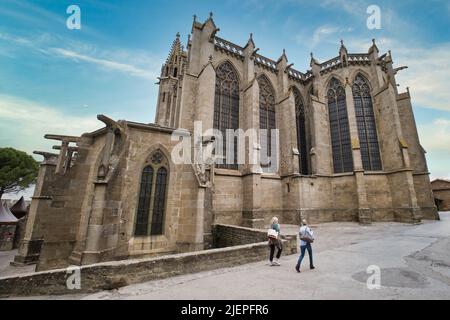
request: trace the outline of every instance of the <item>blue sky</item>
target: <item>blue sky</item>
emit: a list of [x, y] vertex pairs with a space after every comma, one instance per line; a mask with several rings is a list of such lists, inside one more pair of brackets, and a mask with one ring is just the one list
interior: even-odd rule
[[[276, 60], [285, 48], [290, 62], [300, 71], [308, 70], [310, 51], [322, 62], [337, 55], [341, 38], [350, 52], [367, 52], [373, 37], [383, 53], [391, 48], [396, 65], [408, 65], [409, 69], [402, 71], [397, 78], [402, 92], [407, 85], [411, 88], [417, 124], [423, 146], [428, 151], [427, 156], [432, 176], [450, 178], [450, 91], [447, 86], [450, 81], [450, 7], [448, 0], [414, 1], [276, 0], [167, 1], [153, 0], [102, 1], [92, 0], [0, 0], [0, 146], [11, 146], [31, 153], [34, 149], [51, 150], [52, 142], [43, 139], [44, 133], [79, 134], [102, 126], [95, 118], [100, 112], [115, 118], [149, 123], [154, 120], [157, 90], [156, 79], [176, 33], [180, 32], [184, 44], [191, 29], [193, 15], [203, 22], [212, 10], [217, 27], [221, 29], [219, 36], [241, 45], [245, 44], [251, 31], [260, 53]], [[77, 4], [81, 9], [82, 30], [70, 30], [66, 28], [67, 6]], [[366, 27], [367, 7], [373, 4], [380, 6], [382, 29], [370, 30]]]

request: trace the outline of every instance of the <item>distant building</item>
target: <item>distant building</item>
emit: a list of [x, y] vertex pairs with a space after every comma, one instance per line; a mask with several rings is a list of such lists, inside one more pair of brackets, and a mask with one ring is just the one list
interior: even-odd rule
[[434, 195], [436, 206], [437, 206], [439, 211], [450, 211], [450, 180], [442, 179], [437, 179], [431, 182], [432, 190]]

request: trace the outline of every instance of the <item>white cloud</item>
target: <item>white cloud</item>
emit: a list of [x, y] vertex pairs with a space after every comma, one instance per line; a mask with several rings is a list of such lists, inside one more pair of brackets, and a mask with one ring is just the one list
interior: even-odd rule
[[144, 69], [141, 69], [130, 64], [127, 64], [105, 59], [101, 59], [94, 57], [78, 53], [74, 51], [60, 48], [52, 48], [48, 51], [59, 56], [77, 61], [82, 61], [90, 63], [98, 66], [105, 69], [117, 71], [131, 75], [146, 78], [151, 80], [157, 78], [156, 74]]
[[404, 65], [409, 66], [409, 69], [400, 72], [397, 76], [397, 81], [403, 88], [407, 86], [411, 88], [412, 99], [414, 104], [424, 107], [443, 110], [450, 111], [450, 92], [448, 85], [450, 82], [450, 42], [421, 48], [415, 47], [392, 48], [394, 61], [397, 66]]
[[314, 31], [312, 40], [311, 47], [314, 47], [321, 42], [322, 38], [338, 32], [339, 30], [339, 28], [331, 26], [324, 25], [319, 27]]
[[438, 118], [429, 123], [418, 123], [418, 130], [421, 143], [424, 148], [427, 152], [427, 160], [431, 173], [431, 179], [442, 178], [450, 178], [450, 119]]
[[337, 0], [320, 0], [319, 2], [321, 7], [326, 8], [335, 8], [344, 10], [345, 12], [349, 14], [358, 16], [363, 17], [367, 16], [366, 12], [368, 5], [363, 1], [359, 1]]
[[[311, 49], [315, 47], [319, 44], [325, 41], [330, 42], [336, 42], [336, 34], [348, 33], [353, 31], [353, 29], [349, 27], [348, 28], [344, 28], [336, 26], [328, 25], [322, 25], [315, 29], [312, 36], [309, 47]], [[298, 43], [304, 44], [304, 40], [303, 35], [298, 35], [296, 39]]]
[[63, 113], [55, 107], [24, 99], [12, 96], [0, 94], [0, 127], [1, 133], [0, 142], [0, 146], [5, 147], [13, 147], [25, 151], [30, 154], [36, 150], [52, 152], [52, 148], [57, 142], [44, 139], [44, 134], [80, 135], [86, 132], [92, 131], [102, 127], [102, 123], [97, 120], [95, 115], [83, 116], [77, 116]]
[[[32, 38], [21, 37], [10, 33], [0, 31], [0, 40], [8, 42], [14, 45], [14, 49], [26, 48], [27, 51], [31, 50], [35, 53], [71, 60], [80, 63], [88, 63], [90, 65], [94, 65], [104, 70], [119, 72], [130, 76], [144, 78], [148, 80], [155, 80], [159, 76], [160, 64], [164, 60], [139, 50], [131, 50], [116, 49], [102, 50], [89, 43], [64, 39], [60, 37], [46, 33], [40, 34]], [[0, 50], [0, 54], [7, 56], [12, 57], [11, 46], [7, 46], [10, 50]], [[53, 46], [57, 43], [58, 47]]]
[[418, 129], [421, 143], [428, 152], [432, 151], [441, 152], [450, 152], [450, 119], [446, 119], [438, 118], [431, 123], [423, 124], [418, 124]]

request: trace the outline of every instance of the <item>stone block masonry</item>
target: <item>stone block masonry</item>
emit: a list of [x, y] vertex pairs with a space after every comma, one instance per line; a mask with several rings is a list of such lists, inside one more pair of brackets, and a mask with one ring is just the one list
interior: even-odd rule
[[[0, 278], [0, 297], [49, 295], [87, 293], [114, 289], [128, 285], [180, 275], [229, 267], [265, 260], [268, 256], [267, 238], [265, 231], [224, 225], [217, 225], [214, 229], [216, 243], [226, 246], [236, 243], [256, 242], [223, 248], [144, 259], [137, 259], [93, 264], [80, 267], [81, 289], [77, 290], [69, 290], [66, 284], [68, 277], [73, 273], [68, 273], [66, 269], [61, 269], [5, 278]], [[286, 236], [284, 240], [284, 254], [288, 255], [297, 253], [297, 236]]]
[[[222, 248], [250, 244], [256, 242], [267, 242], [267, 234], [266, 230], [253, 229], [244, 227], [230, 225], [216, 224], [213, 229], [213, 237], [214, 239], [213, 244], [215, 248]], [[291, 235], [282, 235], [283, 247], [283, 252], [288, 255], [297, 253], [297, 236]]]

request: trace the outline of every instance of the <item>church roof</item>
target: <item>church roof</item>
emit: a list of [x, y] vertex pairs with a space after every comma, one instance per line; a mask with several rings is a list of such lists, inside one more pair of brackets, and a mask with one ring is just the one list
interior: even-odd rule
[[[371, 65], [370, 53], [348, 53], [347, 50], [342, 41], [341, 42], [339, 55], [327, 61], [320, 63], [315, 60], [315, 62], [319, 65], [321, 74], [325, 74], [335, 69], [343, 66], [342, 56], [344, 52], [347, 60], [345, 64], [354, 65]], [[244, 59], [244, 48], [225, 39], [215, 36], [214, 39], [214, 44], [216, 49], [223, 51], [229, 54], [233, 55], [242, 60]], [[261, 55], [255, 53], [255, 63], [264, 68], [273, 72], [277, 72], [277, 65], [276, 61]], [[289, 77], [294, 80], [305, 82], [311, 79], [313, 75], [312, 70], [308, 70], [305, 72], [298, 71], [290, 66], [287, 70]], [[371, 48], [375, 46], [375, 42], [373, 39], [373, 44]]]
[[18, 222], [18, 219], [14, 216], [6, 205], [7, 204], [2, 203], [1, 205], [0, 203], [0, 224], [13, 224]]
[[447, 183], [450, 183], [450, 180], [448, 179], [443, 179], [440, 178], [436, 179], [430, 182], [433, 183], [437, 182], [439, 181]]
[[24, 217], [28, 212], [28, 207], [26, 202], [25, 201], [23, 195], [10, 209], [10, 210], [14, 216], [18, 219], [20, 219]]

